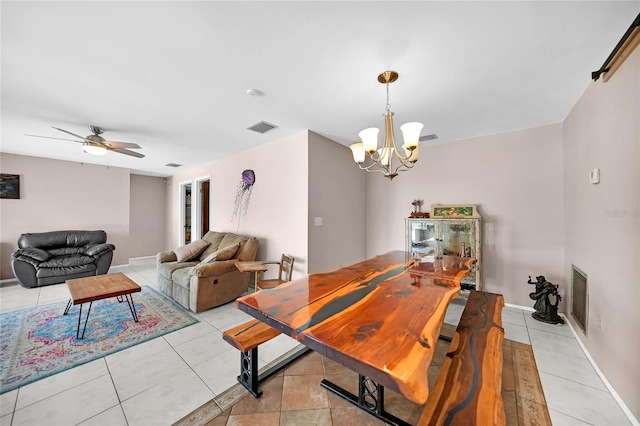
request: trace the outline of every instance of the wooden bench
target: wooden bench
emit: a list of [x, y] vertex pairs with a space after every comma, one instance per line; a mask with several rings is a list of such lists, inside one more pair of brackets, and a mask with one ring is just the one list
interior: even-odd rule
[[262, 391], [258, 386], [261, 379], [258, 375], [258, 346], [274, 338], [281, 333], [264, 323], [257, 320], [253, 320], [224, 331], [223, 339], [241, 352], [240, 361], [240, 375], [236, 378], [256, 399], [262, 395]]
[[504, 405], [501, 394], [502, 382], [502, 345], [504, 337], [501, 316], [504, 300], [501, 295], [472, 290], [453, 338], [436, 382], [430, 394], [418, 425], [505, 425]]
[[261, 374], [258, 374], [258, 346], [278, 336], [280, 332], [266, 324], [258, 320], [252, 320], [223, 332], [223, 339], [240, 351], [240, 375], [236, 378], [256, 399], [262, 395], [262, 391], [259, 387], [259, 383], [278, 372], [281, 369], [292, 363], [311, 350], [307, 348], [297, 351], [273, 365]]

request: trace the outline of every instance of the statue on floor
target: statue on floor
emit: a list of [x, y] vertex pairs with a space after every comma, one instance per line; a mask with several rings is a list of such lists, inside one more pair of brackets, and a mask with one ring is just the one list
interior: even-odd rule
[[[553, 324], [564, 324], [564, 320], [557, 313], [559, 303], [562, 299], [558, 291], [558, 285], [548, 282], [544, 276], [536, 276], [536, 282], [532, 281], [531, 276], [529, 276], [528, 284], [535, 284], [536, 287], [535, 292], [530, 293], [529, 296], [532, 300], [536, 300], [533, 308], [537, 311], [532, 314], [533, 318], [542, 322]], [[551, 305], [550, 296], [555, 296], [555, 303]]]

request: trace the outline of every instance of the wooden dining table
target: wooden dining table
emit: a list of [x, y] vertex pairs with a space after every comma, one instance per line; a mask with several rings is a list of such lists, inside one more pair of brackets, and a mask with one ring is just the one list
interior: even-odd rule
[[401, 425], [406, 423], [384, 410], [384, 388], [388, 387], [419, 404], [425, 403], [429, 394], [428, 373], [448, 305], [460, 292], [460, 279], [469, 273], [475, 259], [450, 256], [413, 258], [409, 252], [393, 251], [328, 272], [310, 274], [272, 289], [264, 290], [237, 299], [238, 308], [300, 342], [309, 348], [359, 373], [359, 395], [355, 395], [324, 379], [321, 385], [388, 423]]

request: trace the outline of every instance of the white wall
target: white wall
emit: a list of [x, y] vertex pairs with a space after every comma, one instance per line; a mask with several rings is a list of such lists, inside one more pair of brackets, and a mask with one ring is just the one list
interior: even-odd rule
[[[360, 170], [353, 161], [350, 149], [315, 133], [309, 131], [309, 216], [308, 220], [309, 238], [309, 272], [316, 272], [330, 270], [366, 259], [366, 173]], [[321, 217], [323, 222], [322, 226], [315, 226], [315, 217]]]
[[402, 173], [391, 181], [377, 173], [367, 175], [367, 257], [395, 249], [403, 250], [405, 246], [405, 219], [413, 209], [411, 203], [415, 198], [424, 200], [423, 210], [427, 211], [432, 204], [477, 204], [482, 218], [483, 281], [485, 290], [503, 294], [506, 302], [532, 307], [533, 303], [528, 296], [532, 286], [526, 284], [528, 276], [545, 275], [548, 280], [561, 285], [565, 291], [563, 269], [562, 126], [558, 124], [437, 145], [422, 144], [418, 163], [412, 170]]
[[0, 199], [0, 275], [2, 279], [14, 278], [11, 266], [11, 254], [17, 247], [17, 241], [21, 233], [34, 232], [43, 232], [72, 229], [77, 230], [106, 230], [108, 237], [108, 241], [116, 246], [112, 265], [128, 264], [129, 254], [129, 169], [2, 153], [0, 157], [3, 173], [20, 174], [20, 199]]
[[154, 255], [160, 251], [163, 251], [166, 244], [165, 232], [166, 222], [166, 178], [137, 175], [130, 175], [130, 215], [129, 258]]
[[[608, 82], [598, 81], [591, 84], [570, 113], [564, 124], [564, 181], [565, 261], [563, 269], [566, 283], [570, 283], [570, 269], [573, 264], [588, 274], [589, 307], [587, 336], [581, 333], [581, 338], [601, 370], [632, 411], [636, 418], [640, 418], [640, 169], [640, 48], [636, 50]], [[595, 186], [588, 183], [588, 172], [594, 168], [600, 168], [601, 182]], [[602, 316], [602, 330], [598, 326], [598, 315]]]

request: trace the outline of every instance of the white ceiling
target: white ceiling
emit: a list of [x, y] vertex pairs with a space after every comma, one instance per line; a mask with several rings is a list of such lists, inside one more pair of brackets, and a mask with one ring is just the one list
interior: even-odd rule
[[[399, 72], [401, 78], [389, 88], [397, 126], [410, 120], [426, 123], [422, 135], [437, 133], [439, 143], [561, 122], [590, 83], [590, 73], [600, 67], [640, 10], [640, 1], [503, 2], [99, 2], [1, 2], [1, 152], [127, 167], [138, 173], [165, 176], [308, 129], [346, 145], [356, 141], [358, 132], [365, 127], [382, 127], [386, 88], [375, 80], [379, 73], [390, 68]], [[29, 134], [66, 138], [51, 125], [87, 136], [90, 123], [105, 128], [105, 139], [138, 143], [146, 157], [139, 159], [111, 152], [101, 158], [83, 153], [79, 143], [23, 136]], [[264, 135], [245, 129], [263, 119], [280, 127]], [[252, 98], [245, 93], [251, 87], [266, 95]], [[171, 162], [184, 165], [177, 170], [164, 166]]]

